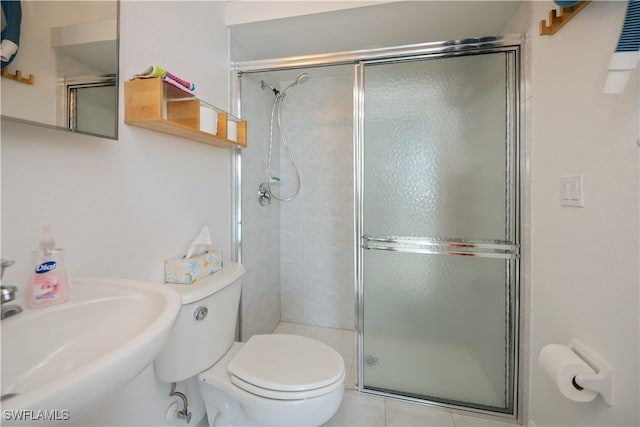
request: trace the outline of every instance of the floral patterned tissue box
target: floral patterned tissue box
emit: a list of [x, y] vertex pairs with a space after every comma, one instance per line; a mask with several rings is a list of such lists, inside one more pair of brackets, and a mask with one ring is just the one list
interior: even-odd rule
[[168, 259], [164, 261], [164, 283], [188, 284], [192, 284], [201, 279], [221, 270], [223, 265], [222, 254], [219, 250], [210, 250], [202, 254], [188, 258], [183, 257]]

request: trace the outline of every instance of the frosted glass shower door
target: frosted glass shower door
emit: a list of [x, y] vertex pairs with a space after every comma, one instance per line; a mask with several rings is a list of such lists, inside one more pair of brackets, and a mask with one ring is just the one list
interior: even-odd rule
[[517, 219], [517, 193], [514, 52], [505, 51], [472, 55], [361, 64], [362, 118], [361, 273], [362, 277], [361, 384], [363, 389], [497, 412], [513, 413], [515, 360], [515, 296], [518, 264]]

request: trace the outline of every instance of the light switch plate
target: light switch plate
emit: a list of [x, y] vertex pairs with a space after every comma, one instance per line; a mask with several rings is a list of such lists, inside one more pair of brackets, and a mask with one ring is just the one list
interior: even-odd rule
[[584, 207], [584, 175], [573, 175], [571, 176], [561, 176], [561, 206], [578, 207]]

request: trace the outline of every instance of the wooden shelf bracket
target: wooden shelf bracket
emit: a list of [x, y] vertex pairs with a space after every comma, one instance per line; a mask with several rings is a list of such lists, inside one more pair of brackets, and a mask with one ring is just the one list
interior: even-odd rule
[[27, 84], [32, 85], [35, 83], [35, 77], [33, 74], [29, 74], [29, 77], [27, 78], [22, 77], [22, 73], [21, 70], [16, 70], [15, 74], [10, 74], [7, 69], [8, 68], [4, 68], [1, 72], [1, 76], [5, 78], [9, 78], [9, 79], [18, 81], [19, 82]]
[[558, 30], [568, 22], [592, 0], [584, 0], [572, 6], [560, 8], [560, 13], [559, 15], [556, 9], [552, 9], [549, 13], [549, 18], [545, 21], [544, 19], [539, 22], [539, 34], [542, 36], [555, 34]]

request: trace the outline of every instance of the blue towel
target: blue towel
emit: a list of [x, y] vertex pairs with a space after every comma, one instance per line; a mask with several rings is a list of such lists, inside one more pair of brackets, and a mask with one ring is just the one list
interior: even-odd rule
[[[19, 0], [1, 0], [1, 6], [2, 12], [5, 18], [6, 25], [1, 34], [1, 41], [8, 40], [19, 46], [21, 23], [21, 4]], [[15, 53], [6, 61], [1, 61], [1, 68], [5, 68], [8, 64], [12, 62], [16, 55]]]

